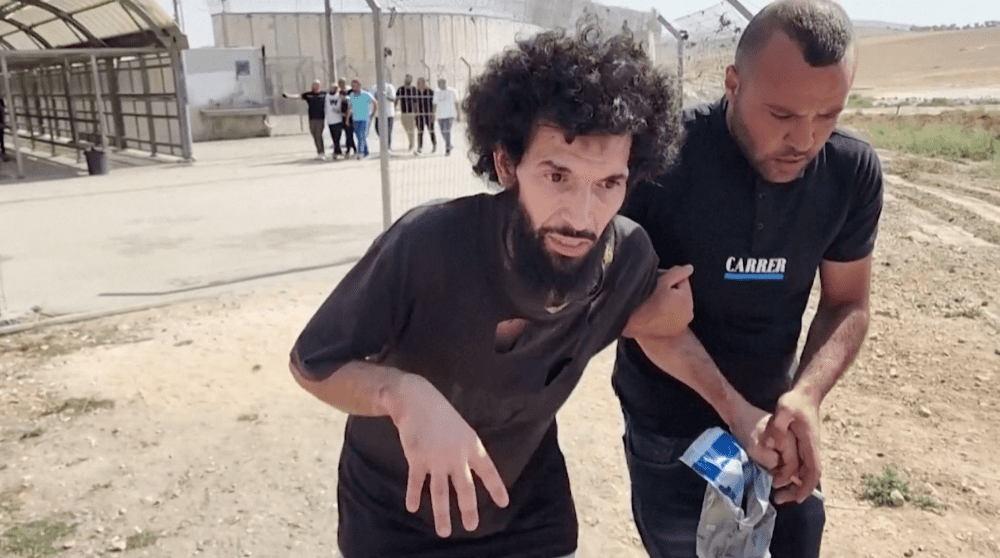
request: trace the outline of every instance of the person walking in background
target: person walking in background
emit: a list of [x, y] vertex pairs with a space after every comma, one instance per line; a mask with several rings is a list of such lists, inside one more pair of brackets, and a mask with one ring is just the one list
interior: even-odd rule
[[432, 152], [436, 152], [436, 138], [434, 128], [434, 91], [428, 87], [424, 78], [419, 78], [417, 84], [417, 113], [416, 117], [417, 131], [417, 154], [423, 154], [423, 134], [425, 127], [429, 133], [432, 146]]
[[338, 80], [338, 89], [345, 101], [341, 104], [344, 124], [345, 138], [345, 146], [344, 151], [345, 157], [350, 156], [352, 152], [356, 153], [357, 151], [354, 136], [354, 129], [352, 115], [351, 117], [350, 103], [346, 81], [343, 77]]
[[290, 95], [283, 92], [282, 97], [290, 99], [300, 99], [306, 101], [308, 108], [309, 131], [314, 141], [318, 160], [325, 160], [325, 149], [324, 145], [323, 134], [326, 123], [327, 92], [321, 90], [321, 84], [320, 80], [315, 80], [312, 85], [310, 91], [305, 92], [297, 95]]
[[438, 89], [434, 94], [435, 115], [438, 121], [443, 139], [445, 144], [446, 155], [450, 155], [452, 148], [452, 127], [457, 118], [458, 113], [457, 109], [458, 97], [457, 93], [454, 89], [447, 87], [446, 79], [442, 78], [438, 80]]
[[[392, 133], [394, 124], [395, 112], [396, 91], [392, 83], [387, 80], [384, 84], [385, 110], [387, 132], [386, 135], [386, 144], [389, 154], [392, 154]], [[373, 116], [376, 134], [381, 135], [379, 118], [377, 112]], [[372, 91], [377, 91], [377, 83], [374, 90]]]
[[415, 136], [416, 122], [415, 122], [417, 88], [412, 84], [413, 76], [408, 73], [404, 79], [404, 85], [398, 88], [396, 92], [396, 100], [399, 104], [400, 116], [408, 141], [408, 152], [413, 152], [415, 148]]
[[369, 155], [369, 150], [367, 141], [368, 127], [372, 115], [377, 109], [378, 103], [371, 93], [362, 90], [359, 79], [353, 79], [351, 83], [352, 88], [348, 94], [350, 102], [350, 113], [352, 117], [356, 141], [356, 157], [360, 159]]
[[333, 148], [332, 158], [342, 157], [343, 154], [340, 143], [340, 139], [345, 129], [345, 115], [348, 111], [347, 106], [348, 101], [341, 89], [334, 82], [327, 93], [326, 102], [326, 120], [329, 130]]

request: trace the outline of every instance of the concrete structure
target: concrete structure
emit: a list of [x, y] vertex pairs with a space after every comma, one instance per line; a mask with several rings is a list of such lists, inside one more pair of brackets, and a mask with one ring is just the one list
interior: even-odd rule
[[199, 141], [268, 136], [267, 115], [269, 111], [265, 89], [265, 69], [263, 49], [245, 46], [245, 48], [213, 48], [193, 49], [185, 52], [192, 135], [193, 141]]
[[[388, 78], [394, 85], [400, 85], [405, 74], [430, 78], [432, 86], [440, 76], [462, 93], [471, 77], [481, 72], [487, 60], [518, 39], [552, 27], [572, 27], [583, 17], [599, 18], [610, 29], [627, 27], [648, 44], [657, 44], [661, 32], [652, 13], [598, 5], [588, 0], [553, 1], [549, 0], [514, 0], [506, 2], [439, 0], [410, 0], [395, 3], [383, 10], [381, 20]], [[266, 58], [270, 100], [274, 114], [294, 114], [302, 111], [301, 103], [281, 100], [280, 91], [295, 92], [306, 90], [314, 78], [329, 82], [334, 77], [359, 78], [367, 88], [375, 83], [375, 54], [372, 13], [364, 0], [333, 0], [331, 20], [333, 61], [327, 54], [328, 28], [322, 0], [303, 0], [292, 2], [277, 0], [215, 0], [210, 2], [217, 46], [263, 47]]]

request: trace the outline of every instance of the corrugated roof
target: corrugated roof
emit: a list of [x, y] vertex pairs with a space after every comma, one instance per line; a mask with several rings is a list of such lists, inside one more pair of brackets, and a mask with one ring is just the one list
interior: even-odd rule
[[0, 0], [0, 49], [13, 50], [38, 50], [52, 48], [103, 47], [170, 47], [187, 48], [187, 40], [170, 15], [154, 0]]

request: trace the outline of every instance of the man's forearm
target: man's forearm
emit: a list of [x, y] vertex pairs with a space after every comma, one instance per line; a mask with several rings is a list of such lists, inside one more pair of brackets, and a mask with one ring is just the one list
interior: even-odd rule
[[400, 389], [408, 374], [397, 369], [365, 361], [352, 361], [342, 366], [327, 378], [317, 381], [307, 378], [293, 357], [290, 363], [290, 370], [299, 385], [322, 401], [346, 413], [367, 416], [384, 416], [393, 414]]
[[840, 306], [825, 306], [821, 304], [812, 322], [795, 376], [793, 389], [801, 392], [818, 405], [841, 377], [854, 360], [865, 338], [869, 322], [869, 313], [867, 305], [847, 304]]
[[690, 329], [686, 329], [681, 335], [674, 337], [636, 337], [635, 339], [649, 360], [663, 371], [689, 387], [710, 404], [731, 429], [735, 429], [740, 418], [750, 405], [746, 400], [725, 378], [701, 343]]

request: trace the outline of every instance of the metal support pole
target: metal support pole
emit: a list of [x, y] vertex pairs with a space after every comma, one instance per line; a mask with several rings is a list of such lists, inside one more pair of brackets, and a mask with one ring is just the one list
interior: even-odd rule
[[139, 63], [140, 67], [142, 92], [145, 99], [145, 109], [147, 122], [148, 126], [149, 140], [151, 156], [155, 156], [157, 152], [155, 122], [153, 116], [152, 102], [149, 97], [151, 90], [148, 72], [148, 68], [145, 56], [139, 56]]
[[[14, 102], [14, 97], [11, 88], [7, 60], [6, 56], [0, 53], [0, 70], [2, 70], [5, 90], [4, 94], [7, 116], [10, 121], [10, 125], [12, 140], [14, 146], [17, 171], [18, 178], [25, 178], [24, 168], [20, 144], [19, 130]], [[1, 129], [0, 133], [4, 133]]]
[[92, 80], [94, 89], [95, 111], [95, 115], [98, 124], [99, 144], [103, 147], [107, 147], [107, 134], [104, 107], [98, 70], [96, 57], [92, 54], [90, 57]]
[[389, 171], [388, 137], [389, 133], [387, 123], [385, 102], [385, 80], [383, 55], [384, 49], [381, 25], [381, 9], [375, 0], [366, 0], [372, 11], [375, 46], [376, 78], [378, 112], [377, 116], [382, 133], [378, 134], [380, 146], [380, 164], [382, 188], [383, 210], [383, 230], [388, 229], [392, 222]]
[[111, 58], [105, 58], [105, 70], [108, 82], [112, 114], [112, 119], [115, 129], [111, 139], [115, 143], [118, 150], [122, 150], [126, 148], [125, 135], [125, 126], [122, 106], [120, 94], [120, 86], [118, 77], [118, 69], [115, 63], [116, 60]]
[[76, 154], [76, 162], [80, 163], [80, 156], [81, 152], [76, 124], [76, 114], [71, 91], [71, 66], [68, 58], [63, 60], [63, 83], [67, 106], [69, 122], [69, 127], [72, 144]]
[[28, 95], [28, 78], [29, 72], [25, 70], [20, 73], [21, 89], [23, 99], [25, 115], [25, 120], [31, 144], [31, 150], [34, 151], [35, 147], [35, 137], [29, 98]]
[[333, 14], [330, 0], [324, 0], [325, 8], [325, 26], [326, 52], [328, 75], [328, 82], [332, 84], [336, 77], [336, 63], [333, 42]]
[[725, 0], [729, 3], [744, 17], [749, 21], [753, 18], [753, 14], [744, 6], [737, 0]]
[[677, 63], [678, 93], [683, 105], [683, 85], [684, 63], [684, 44], [688, 37], [688, 33], [684, 30], [678, 30], [674, 27], [660, 14], [654, 9], [653, 13], [661, 25], [670, 33], [674, 36], [678, 43], [677, 50], [677, 54], [678, 58]]
[[55, 102], [52, 93], [52, 88], [48, 80], [48, 73], [46, 68], [39, 68], [39, 81], [41, 92], [41, 97], [44, 108], [42, 116], [47, 116], [50, 145], [50, 151], [52, 156], [56, 155], [57, 122], [55, 112]]
[[182, 156], [187, 162], [193, 160], [192, 151], [192, 140], [186, 81], [186, 71], [182, 52], [177, 49], [171, 49], [170, 54], [175, 84], [175, 95], [177, 103], [177, 109], [180, 128]]

